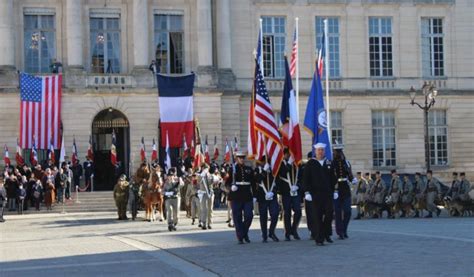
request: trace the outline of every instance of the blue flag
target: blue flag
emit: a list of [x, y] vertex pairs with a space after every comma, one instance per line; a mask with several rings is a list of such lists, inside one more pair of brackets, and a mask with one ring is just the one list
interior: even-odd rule
[[314, 74], [308, 102], [304, 122], [304, 126], [310, 133], [312, 137], [313, 145], [317, 143], [322, 143], [326, 144], [325, 154], [327, 159], [332, 160], [332, 151], [327, 128], [327, 116], [325, 107], [323, 99], [323, 92], [320, 75], [318, 74], [319, 70], [317, 62], [316, 65], [316, 70]]

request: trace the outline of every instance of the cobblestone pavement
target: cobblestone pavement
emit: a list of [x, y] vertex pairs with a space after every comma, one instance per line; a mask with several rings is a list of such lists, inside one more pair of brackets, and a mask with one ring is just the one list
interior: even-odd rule
[[[343, 241], [335, 240], [334, 244], [318, 248], [310, 239], [304, 223], [300, 225], [301, 241], [261, 243], [258, 218], [254, 218], [250, 237], [253, 243], [242, 245], [236, 243], [234, 230], [227, 227], [225, 211], [216, 211], [212, 230], [203, 231], [192, 225], [190, 220], [181, 215], [177, 232], [168, 232], [164, 222], [117, 221], [115, 213], [51, 214], [9, 215], [5, 223], [0, 224], [0, 276], [166, 276], [216, 276], [241, 276], [245, 274], [251, 276], [315, 276], [319, 275], [332, 276], [474, 276], [474, 218], [452, 218], [444, 217], [429, 219], [383, 219], [351, 221], [349, 239]], [[283, 238], [283, 222], [278, 222], [277, 236]]]

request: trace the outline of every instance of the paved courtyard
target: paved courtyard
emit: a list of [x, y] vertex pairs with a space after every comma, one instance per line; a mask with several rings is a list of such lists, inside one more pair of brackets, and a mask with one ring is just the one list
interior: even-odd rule
[[[217, 211], [215, 223], [212, 230], [202, 231], [191, 225], [191, 220], [181, 216], [177, 232], [168, 233], [166, 224], [161, 222], [150, 223], [141, 221], [117, 221], [115, 213], [49, 214], [12, 215], [7, 217], [7, 222], [0, 224], [0, 276], [170, 276], [328, 276], [474, 276], [474, 218], [453, 218], [374, 220], [351, 221], [349, 239], [343, 241], [335, 240], [334, 244], [318, 248], [310, 239], [304, 223], [300, 226], [301, 241], [261, 243], [258, 219], [254, 219], [250, 236], [252, 244], [238, 245], [235, 240], [234, 230], [227, 227], [225, 211]], [[277, 235], [283, 239], [283, 224], [279, 221]]]

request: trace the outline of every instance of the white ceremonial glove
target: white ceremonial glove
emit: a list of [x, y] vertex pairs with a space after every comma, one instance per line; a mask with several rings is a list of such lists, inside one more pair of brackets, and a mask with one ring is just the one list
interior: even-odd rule
[[270, 166], [267, 162], [264, 167], [264, 171], [269, 172], [270, 172]]
[[257, 201], [257, 198], [254, 197], [253, 200], [254, 205]]
[[238, 187], [236, 185], [232, 185], [231, 188], [232, 191], [234, 192], [238, 190]]
[[173, 192], [165, 192], [165, 195], [168, 196], [172, 196], [173, 194]]
[[298, 190], [298, 186], [294, 185], [291, 186], [291, 191], [295, 192], [296, 191]]
[[93, 178], [94, 176], [94, 174], [90, 174], [92, 175], [89, 177]]
[[334, 192], [333, 196], [334, 200], [338, 199], [339, 195], [338, 196], [338, 192]]
[[357, 184], [358, 180], [358, 179], [354, 177], [352, 181], [352, 184]]
[[312, 201], [312, 197], [310, 193], [308, 192], [306, 192], [305, 195], [305, 200], [311, 202]]
[[274, 195], [274, 193], [270, 191], [271, 192], [267, 192], [266, 194], [266, 198], [268, 199], [272, 199]]

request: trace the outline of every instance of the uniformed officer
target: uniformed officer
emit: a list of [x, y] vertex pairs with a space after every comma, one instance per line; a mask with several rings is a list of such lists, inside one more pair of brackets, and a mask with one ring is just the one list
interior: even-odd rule
[[350, 183], [355, 181], [353, 177], [350, 163], [347, 161], [343, 152], [343, 145], [334, 145], [332, 167], [336, 177], [336, 181], [334, 199], [334, 204], [336, 228], [336, 232], [340, 240], [348, 238], [347, 230], [351, 215], [351, 196]]
[[401, 218], [406, 217], [406, 212], [410, 210], [413, 202], [413, 187], [408, 175], [409, 174], [405, 174], [403, 178], [403, 180], [401, 190], [401, 195], [402, 211]]
[[470, 184], [470, 182], [464, 177], [466, 176], [465, 172], [461, 172], [460, 175], [460, 196], [462, 201], [469, 201], [470, 199], [474, 200], [474, 197], [471, 197], [470, 194], [472, 194], [471, 191], [474, 190], [474, 186]]
[[391, 173], [392, 177], [388, 192], [388, 196], [389, 195], [391, 200], [389, 206], [389, 213], [388, 218], [394, 219], [395, 217], [396, 206], [398, 205], [400, 198], [400, 196], [401, 182], [396, 170], [392, 168]]
[[202, 227], [202, 225], [200, 219], [200, 205], [198, 195], [199, 186], [198, 182], [197, 175], [196, 173], [191, 173], [191, 179], [188, 185], [186, 193], [187, 202], [190, 207], [191, 211], [192, 226], [193, 225], [195, 224], [195, 220], [198, 219], [199, 225], [198, 227]]
[[248, 231], [252, 222], [253, 216], [253, 204], [255, 192], [255, 185], [253, 169], [250, 167], [245, 165], [244, 162], [245, 154], [241, 152], [236, 152], [235, 154], [237, 162], [235, 168], [231, 168], [227, 184], [230, 188], [229, 198], [231, 199], [232, 215], [235, 227], [237, 239], [240, 245], [245, 242], [250, 243], [250, 240], [248, 235]]
[[84, 175], [85, 181], [85, 185], [87, 189], [92, 190], [92, 183], [94, 175], [94, 164], [89, 156], [89, 155], [86, 156], [86, 160], [83, 164]]
[[114, 199], [117, 207], [118, 215], [118, 220], [126, 220], [128, 219], [126, 215], [128, 199], [129, 188], [129, 184], [124, 173], [119, 178], [114, 188]]
[[205, 164], [202, 167], [202, 171], [199, 177], [199, 185], [198, 196], [200, 204], [200, 220], [202, 224], [202, 230], [211, 229], [214, 198], [215, 197], [213, 189], [214, 184], [218, 182], [218, 179], [214, 175], [209, 172], [209, 165]]
[[227, 186], [227, 181], [230, 177], [229, 172], [230, 174], [230, 166], [227, 162], [222, 165], [221, 171], [220, 173], [223, 180], [220, 188], [221, 190], [224, 194], [224, 202], [226, 203], [227, 209], [227, 218], [226, 223], [228, 223], [228, 228], [232, 228], [235, 226], [234, 225], [232, 221], [232, 215], [231, 204], [230, 191], [231, 191], [229, 186]]
[[322, 143], [319, 143], [314, 146], [316, 153], [316, 157], [311, 159], [306, 163], [303, 175], [303, 185], [305, 196], [305, 200], [312, 203], [311, 222], [311, 231], [315, 239], [317, 245], [321, 246], [324, 245], [324, 240], [330, 243], [334, 242], [330, 237], [332, 233], [333, 205], [334, 185], [337, 181], [330, 161], [327, 160], [325, 156], [325, 149], [326, 145]]
[[[290, 153], [288, 148], [284, 148], [284, 158], [280, 167], [277, 180], [278, 191], [282, 197], [282, 203], [284, 214], [285, 240], [290, 241], [291, 240], [290, 235], [296, 240], [300, 240], [300, 237], [297, 231], [302, 215], [301, 206], [301, 196], [299, 193], [301, 184], [298, 179], [298, 175], [299, 171], [298, 166], [291, 162], [290, 161]], [[293, 212], [293, 219], [292, 216], [292, 210]]]
[[386, 187], [384, 182], [379, 171], [377, 171], [375, 175], [376, 175], [376, 179], [372, 188], [371, 194], [372, 196], [373, 202], [377, 207], [376, 211], [373, 216], [373, 218], [381, 218], [382, 216], [382, 210], [384, 206], [384, 199], [386, 191]]
[[168, 171], [166, 180], [163, 188], [164, 194], [165, 203], [166, 215], [168, 226], [168, 231], [176, 231], [176, 225], [178, 224], [179, 198], [179, 192], [181, 187], [185, 185], [181, 178], [177, 176], [176, 168], [172, 166]]
[[424, 193], [423, 193], [425, 189], [425, 185], [421, 177], [421, 173], [417, 172], [415, 174], [415, 181], [413, 185], [413, 191], [415, 198], [415, 203], [414, 207], [415, 209], [415, 213], [414, 218], [416, 218], [420, 216], [420, 210], [422, 213], [422, 208], [423, 206], [424, 208], [426, 199]]
[[451, 185], [451, 186], [447, 192], [447, 194], [446, 195], [451, 197], [452, 200], [456, 200], [458, 198], [459, 194], [459, 185], [458, 174], [457, 172], [453, 172], [452, 175], [453, 179]]
[[357, 172], [357, 179], [358, 179], [356, 191], [356, 199], [357, 211], [357, 215], [354, 219], [359, 220], [357, 219], [361, 219], [364, 215], [363, 211], [366, 199], [366, 195], [368, 190], [368, 184], [366, 179], [362, 177], [362, 173], [361, 172]]
[[425, 190], [426, 200], [427, 210], [428, 208], [429, 214], [424, 218], [432, 218], [432, 213], [435, 211], [438, 217], [442, 211], [436, 206], [435, 201], [440, 191], [438, 182], [432, 177], [432, 171], [428, 170], [426, 175], [427, 179], [427, 182]]
[[[279, 211], [279, 207], [277, 199], [277, 186], [273, 177], [271, 168], [264, 156], [257, 162], [257, 166], [255, 170], [255, 180], [257, 187], [257, 200], [259, 204], [260, 223], [262, 235], [262, 242], [266, 243], [269, 236], [273, 241], [278, 242], [279, 240], [275, 233], [275, 229], [277, 224]], [[268, 212], [270, 215], [270, 227], [268, 231]]]

